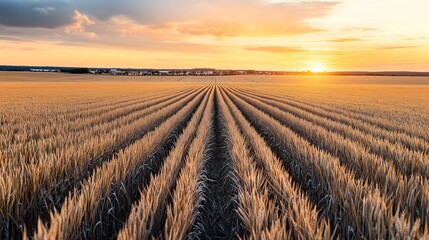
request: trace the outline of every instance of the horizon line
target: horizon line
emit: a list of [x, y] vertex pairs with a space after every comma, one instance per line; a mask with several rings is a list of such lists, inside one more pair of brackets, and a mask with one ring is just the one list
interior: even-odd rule
[[[18, 67], [27, 68], [31, 67], [46, 68], [77, 68], [100, 69], [123, 69], [138, 70], [142, 69], [147, 70], [184, 70], [205, 69], [209, 69], [219, 71], [247, 71], [270, 72], [297, 73], [309, 73], [309, 72], [317, 74], [330, 73], [429, 73], [429, 69], [426, 71], [404, 70], [328, 70], [320, 72], [315, 72], [310, 69], [300, 70], [270, 70], [247, 68], [226, 68], [204, 67], [192, 67], [184, 68], [152, 67], [105, 67], [83, 66], [57, 65], [18, 65], [0, 64], [0, 67]], [[0, 71], [6, 71], [1, 69], [0, 69]]]

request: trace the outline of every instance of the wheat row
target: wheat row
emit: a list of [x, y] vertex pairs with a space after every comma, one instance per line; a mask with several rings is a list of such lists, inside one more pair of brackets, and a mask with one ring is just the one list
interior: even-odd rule
[[[401, 120], [389, 123], [385, 114], [366, 109], [352, 101], [341, 107], [325, 96], [319, 98], [320, 93], [312, 88], [282, 85], [278, 88], [256, 77], [249, 83], [220, 83], [232, 81], [237, 77], [212, 78], [209, 84], [179, 83], [172, 84], [138, 83], [104, 83], [110, 87], [103, 87], [93, 83], [40, 84], [28, 83], [35, 88], [58, 89], [58, 94], [43, 90], [15, 103], [12, 95], [1, 96], [0, 111], [0, 239], [184, 239], [207, 238], [265, 239], [426, 239], [429, 234], [429, 144], [426, 134], [418, 134], [406, 127], [397, 125]], [[416, 113], [409, 121], [420, 121]], [[374, 110], [382, 106], [374, 102]]]

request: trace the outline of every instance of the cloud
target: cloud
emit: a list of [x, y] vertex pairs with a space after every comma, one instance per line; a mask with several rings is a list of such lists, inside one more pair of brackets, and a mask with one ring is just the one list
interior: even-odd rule
[[396, 46], [388, 46], [378, 47], [374, 49], [383, 50], [388, 50], [403, 49], [411, 48], [415, 48], [418, 46], [411, 46], [403, 45], [400, 45]]
[[100, 20], [107, 20], [116, 16], [125, 16], [141, 24], [148, 25], [161, 25], [167, 22], [175, 21], [179, 21], [186, 18], [195, 16], [198, 11], [199, 2], [207, 2], [210, 0], [177, 0], [173, 1], [169, 0], [159, 0], [155, 1], [143, 0], [125, 0], [121, 1], [113, 0], [94, 0], [90, 1], [86, 0], [75, 0], [74, 2], [78, 10], [88, 15], [96, 18]]
[[42, 14], [49, 15], [50, 13], [55, 11], [55, 8], [53, 7], [46, 7], [42, 8], [40, 7], [37, 7], [33, 8], [33, 10]]
[[283, 46], [260, 46], [258, 47], [250, 47], [246, 48], [246, 50], [255, 51], [262, 51], [274, 53], [292, 53], [305, 52], [306, 50], [302, 48], [289, 47]]
[[307, 2], [285, 3], [275, 3], [269, 4], [258, 1], [250, 1], [246, 4], [241, 3], [237, 4], [232, 3], [216, 6], [209, 4], [204, 8], [204, 15], [195, 20], [182, 21], [177, 23], [177, 28], [179, 32], [196, 35], [233, 36], [269, 36], [292, 35], [323, 31], [322, 29], [315, 28], [306, 23], [306, 20], [325, 16], [336, 3], [332, 2]]
[[290, 35], [320, 31], [320, 29], [314, 28], [305, 22], [308, 19], [323, 17], [338, 3], [331, 2], [297, 2], [269, 3], [264, 0], [175, 0], [159, 0], [155, 1], [143, 0], [125, 0], [121, 1], [113, 0], [71, 0], [0, 0], [0, 24], [19, 27], [32, 27], [53, 28], [66, 26], [74, 23], [75, 11], [97, 20], [106, 21], [118, 16], [122, 16], [132, 20], [138, 24], [157, 29], [175, 26], [177, 31], [188, 34], [199, 35], [232, 36], [273, 35]]
[[[293, 35], [325, 31], [311, 26], [307, 20], [326, 16], [337, 3], [314, 1], [271, 3], [265, 0], [159, 0], [155, 1], [143, 0], [27, 0], [0, 0], [0, 39], [18, 42], [29, 41], [41, 41], [61, 45], [84, 46], [98, 48], [109, 48], [151, 51], [206, 53], [210, 54], [223, 51], [228, 48], [228, 44], [222, 45], [219, 41], [205, 42], [193, 42], [191, 38], [231, 37], [263, 37]], [[260, 51], [281, 53], [300, 52], [305, 50], [278, 46], [260, 47], [248, 47], [248, 51]], [[238, 48], [244, 48], [249, 44], [243, 43]]]
[[75, 23], [67, 27], [66, 28], [66, 33], [78, 33], [78, 34], [86, 36], [90, 38], [94, 38], [98, 36], [95, 32], [87, 31], [87, 27], [94, 25], [95, 25], [95, 22], [85, 15], [80, 13], [79, 11], [75, 10], [75, 15], [74, 20], [75, 18]]
[[67, 25], [73, 22], [74, 8], [70, 1], [62, 0], [57, 1], [53, 0], [41, 0], [37, 1], [31, 0], [0, 0], [0, 24], [8, 26], [19, 27], [32, 27], [55, 28]]
[[345, 28], [341, 30], [348, 32], [346, 31], [353, 32], [372, 32], [377, 30], [375, 28], [363, 27], [353, 27], [349, 28]]
[[[22, 37], [14, 36], [4, 35], [0, 35], [0, 38], [1, 40], [5, 40], [13, 42], [18, 42], [23, 41]], [[1, 27], [0, 29], [1, 31]]]
[[337, 38], [339, 39], [335, 39], [325, 40], [328, 42], [342, 43], [345, 42], [354, 42], [363, 41], [363, 39], [357, 38]]
[[408, 41], [423, 40], [427, 40], [427, 37], [405, 37], [401, 39], [404, 39], [402, 40]]

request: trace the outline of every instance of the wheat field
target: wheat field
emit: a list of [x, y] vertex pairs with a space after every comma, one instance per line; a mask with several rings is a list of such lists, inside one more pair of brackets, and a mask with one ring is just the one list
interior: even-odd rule
[[58, 74], [1, 73], [0, 82], [0, 239], [429, 239], [429, 80], [425, 78], [301, 76], [265, 76], [147, 77], [77, 76]]

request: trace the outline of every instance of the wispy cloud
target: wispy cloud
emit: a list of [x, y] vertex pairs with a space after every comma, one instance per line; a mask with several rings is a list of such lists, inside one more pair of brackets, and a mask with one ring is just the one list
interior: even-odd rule
[[342, 29], [343, 31], [348, 32], [372, 32], [377, 30], [375, 28], [365, 27], [349, 27], [351, 28], [346, 28]]
[[400, 45], [396, 46], [387, 46], [377, 47], [374, 49], [383, 50], [391, 50], [400, 49], [415, 48], [419, 46], [413, 46], [409, 45], [411, 46], [403, 45]]
[[57, 1], [51, 0], [0, 0], [0, 24], [9, 26], [54, 28], [69, 25], [74, 23], [76, 11], [92, 19], [107, 21], [117, 16], [122, 16], [132, 20], [138, 24], [158, 28], [174, 25], [179, 32], [200, 35], [255, 35], [288, 35], [312, 32], [322, 30], [311, 26], [304, 20], [326, 16], [336, 3], [332, 2], [304, 2], [282, 3], [268, 3], [262, 0], [220, 0], [216, 1], [206, 0], [165, 0], [151, 1], [129, 0], [120, 1], [112, 0], [77, 0], [73, 1], [61, 0]]
[[289, 47], [283, 46], [261, 46], [257, 47], [247, 47], [246, 50], [255, 51], [261, 51], [273, 53], [294, 53], [305, 52], [306, 50], [302, 48]]
[[324, 31], [323, 29], [313, 27], [304, 20], [326, 16], [336, 3], [330, 2], [308, 2], [286, 3], [264, 4], [258, 1], [251, 1], [247, 4], [228, 4], [217, 6], [207, 6], [205, 14], [196, 20], [185, 21], [177, 23], [177, 28], [180, 32], [197, 35], [234, 36], [271, 36], [292, 35]]
[[326, 40], [328, 42], [341, 43], [352, 42], [356, 42], [363, 41], [363, 39], [357, 38], [340, 38], [336, 39], [332, 39]]
[[0, 0], [0, 24], [8, 26], [19, 27], [31, 27], [54, 28], [65, 26], [73, 22], [74, 8], [72, 2], [64, 0], [54, 1], [56, 0], [42, 0], [38, 1], [26, 0]]
[[[320, 32], [325, 30], [311, 26], [306, 20], [325, 16], [338, 3], [334, 2], [296, 2], [270, 3], [264, 0], [178, 0], [174, 1], [168, 0], [151, 1], [129, 0], [120, 1], [112, 0], [77, 0], [73, 1], [65, 0], [0, 0], [0, 29], [7, 38], [15, 37], [21, 41], [51, 41], [56, 44], [60, 43], [74, 45], [79, 44], [91, 46], [97, 45], [121, 48], [133, 48], [148, 49], [155, 46], [162, 46], [180, 52], [183, 48], [189, 50], [188, 45], [209, 46], [205, 44], [187, 43], [182, 40], [189, 36], [242, 37], [265, 36], [286, 36]], [[292, 50], [279, 47], [259, 48], [259, 51], [284, 52]], [[212, 44], [211, 49], [218, 48]]]
[[426, 37], [404, 37], [401, 39], [408, 41], [425, 40], [429, 39]]
[[95, 25], [95, 22], [85, 15], [76, 10], [75, 11], [75, 23], [67, 27], [66, 27], [65, 31], [68, 33], [78, 33], [78, 34], [86, 36], [90, 38], [93, 38], [97, 37], [97, 33], [89, 31], [88, 32], [87, 27], [94, 25]]

